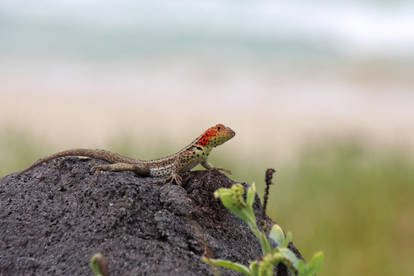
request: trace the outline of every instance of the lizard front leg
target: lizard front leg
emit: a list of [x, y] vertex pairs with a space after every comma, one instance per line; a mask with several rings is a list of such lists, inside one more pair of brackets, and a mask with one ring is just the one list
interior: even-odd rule
[[206, 160], [205, 160], [200, 163], [204, 168], [206, 168], [208, 170], [215, 170], [223, 172], [230, 174], [231, 174], [231, 171], [227, 169], [223, 168], [218, 168], [214, 167], [211, 163]]

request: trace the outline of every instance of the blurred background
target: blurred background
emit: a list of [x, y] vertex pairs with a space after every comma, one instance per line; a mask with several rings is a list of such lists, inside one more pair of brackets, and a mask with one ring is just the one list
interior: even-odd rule
[[409, 275], [412, 271], [414, 238], [414, 2], [408, 0], [346, 1], [301, 0], [285, 1], [186, 0], [116, 1], [76, 0], [32, 1], [2, 0], [0, 4], [0, 177], [22, 169], [41, 157], [60, 150], [80, 147], [103, 148], [141, 159], [157, 158], [173, 153], [189, 143], [205, 129], [219, 122], [232, 127], [237, 135], [212, 153], [211, 162], [232, 170], [232, 179], [256, 183], [262, 196], [265, 168], [272, 167], [278, 171], [271, 191], [269, 215], [285, 229], [293, 233], [294, 242], [308, 260], [318, 250], [325, 252], [325, 263], [321, 275]]

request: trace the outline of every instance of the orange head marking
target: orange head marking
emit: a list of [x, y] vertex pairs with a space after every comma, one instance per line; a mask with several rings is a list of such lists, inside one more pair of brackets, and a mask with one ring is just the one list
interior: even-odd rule
[[228, 127], [226, 127], [222, 124], [218, 124], [208, 129], [203, 133], [199, 139], [197, 144], [204, 147], [214, 147], [222, 144], [233, 137], [236, 133]]

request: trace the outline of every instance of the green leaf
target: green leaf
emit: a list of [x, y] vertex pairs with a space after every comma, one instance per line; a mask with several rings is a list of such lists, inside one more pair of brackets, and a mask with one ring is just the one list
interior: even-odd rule
[[274, 224], [269, 234], [269, 237], [279, 245], [277, 246], [282, 246], [283, 242], [284, 244], [285, 237], [284, 233], [280, 226], [276, 224]]
[[247, 192], [247, 198], [246, 202], [248, 207], [251, 208], [252, 208], [256, 194], [256, 190], [255, 183], [253, 183], [249, 188]]
[[256, 236], [258, 237], [260, 245], [261, 245], [263, 255], [272, 253], [271, 249], [270, 244], [266, 236], [263, 232], [257, 231], [258, 232]]
[[306, 273], [308, 269], [308, 264], [305, 263], [301, 260], [299, 260], [299, 262], [297, 270], [298, 271], [297, 276], [304, 276], [308, 274]]
[[241, 184], [237, 183], [230, 188], [220, 188], [216, 191], [215, 191], [214, 195], [217, 199], [218, 196], [223, 202], [223, 199], [225, 199], [226, 203], [230, 203], [234, 206], [240, 209], [246, 207], [246, 202], [245, 204], [243, 196], [244, 194], [244, 188]]
[[205, 263], [213, 265], [218, 266], [236, 271], [245, 275], [251, 276], [252, 274], [248, 267], [245, 266], [241, 264], [232, 262], [230, 261], [219, 259], [210, 259], [204, 256], [203, 255], [202, 259]]
[[260, 231], [257, 226], [256, 219], [252, 206], [256, 194], [254, 183], [248, 190], [247, 199], [250, 205], [247, 205], [244, 201], [244, 187], [238, 183], [233, 185], [230, 189], [226, 188], [220, 188], [213, 194], [220, 199], [225, 207], [238, 217], [248, 224], [248, 225], [261, 244], [262, 252], [264, 254], [272, 253], [269, 242], [265, 234]]
[[251, 263], [249, 267], [253, 276], [258, 276], [259, 274], [259, 269], [257, 261], [255, 261]]
[[245, 192], [243, 185], [236, 183], [230, 188], [219, 188], [219, 189], [215, 191], [214, 195], [216, 198], [220, 198], [223, 202], [223, 203], [227, 208], [227, 204], [229, 204], [240, 209], [247, 207], [246, 202], [245, 204], [243, 196]]
[[309, 267], [308, 274], [309, 275], [314, 275], [318, 273], [321, 270], [323, 263], [324, 256], [322, 252], [317, 252], [313, 257], [311, 261], [308, 264], [308, 269]]
[[274, 266], [279, 264], [280, 263], [284, 263], [289, 270], [289, 271], [293, 273], [292, 276], [295, 272], [295, 268], [292, 263], [290, 259], [283, 254], [278, 252], [279, 253], [266, 254], [268, 255], [263, 256], [262, 260], [259, 264], [259, 276], [268, 276], [266, 275], [272, 276], [273, 274], [273, 270]]
[[105, 269], [100, 266], [100, 260], [102, 260], [104, 258], [102, 254], [101, 253], [97, 253], [93, 255], [90, 260], [90, 266], [95, 276], [103, 276], [104, 274], [105, 273], [101, 270], [103, 269]]
[[268, 254], [264, 256], [263, 257], [262, 261], [259, 264], [259, 276], [264, 276], [273, 275], [273, 271], [274, 265], [277, 265], [283, 258], [283, 256], [279, 253], [275, 253], [277, 254]]
[[256, 194], [255, 184], [252, 184], [247, 191], [246, 202], [244, 200], [244, 187], [240, 184], [235, 184], [230, 188], [220, 188], [214, 194], [215, 198], [220, 198], [224, 206], [228, 209], [235, 215], [247, 223], [250, 228], [259, 241], [263, 254], [262, 261], [258, 262], [256, 261], [251, 263], [249, 268], [243, 265], [224, 260], [203, 258], [206, 263], [230, 269], [248, 275], [262, 276], [273, 275], [273, 267], [282, 261], [292, 274], [303, 275], [315, 275], [321, 268], [323, 260], [323, 253], [317, 253], [308, 265], [297, 258], [295, 254], [286, 247], [292, 239], [292, 235], [289, 231], [286, 236], [279, 225], [274, 225], [269, 233], [269, 237], [279, 245], [272, 249], [266, 234], [258, 229], [254, 212], [252, 208]]
[[295, 269], [298, 269], [299, 264], [299, 260], [294, 253], [287, 248], [279, 248], [280, 252], [285, 258], [289, 260]]
[[241, 219], [246, 222], [256, 235], [257, 236], [256, 230], [258, 230], [256, 223], [256, 219], [252, 208], [248, 208], [245, 202], [243, 197], [244, 193], [244, 187], [239, 183], [233, 185], [230, 189], [226, 188], [221, 188], [217, 190], [214, 194], [214, 196], [220, 198], [224, 206]]
[[291, 232], [288, 232], [286, 236], [286, 237], [281, 245], [281, 247], [287, 247], [289, 243], [292, 239], [292, 235]]

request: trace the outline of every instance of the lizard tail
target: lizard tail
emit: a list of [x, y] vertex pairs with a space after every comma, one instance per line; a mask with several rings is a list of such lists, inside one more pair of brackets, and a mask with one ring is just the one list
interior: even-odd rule
[[120, 162], [127, 163], [136, 163], [137, 160], [114, 153], [106, 150], [96, 149], [95, 150], [89, 149], [72, 149], [70, 150], [62, 151], [51, 155], [44, 158], [40, 159], [31, 165], [31, 166], [16, 175], [19, 176], [43, 163], [60, 157], [73, 156], [83, 156], [88, 157], [105, 160], [112, 163]]

